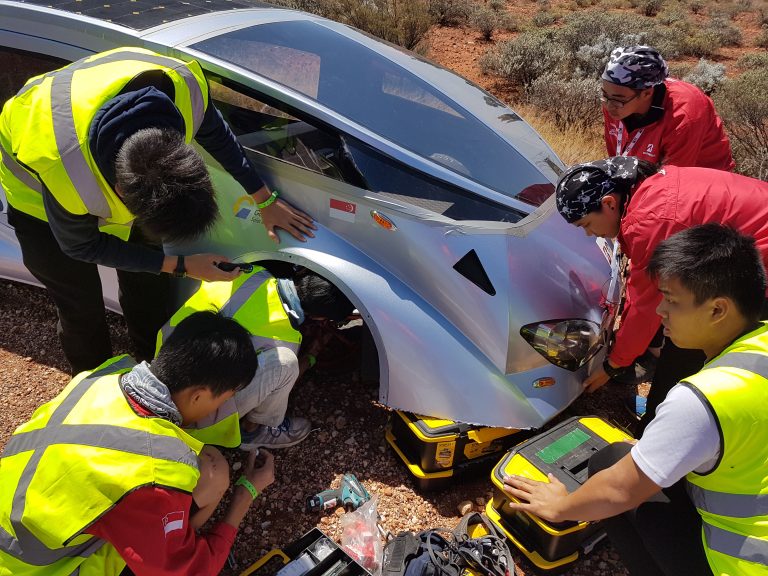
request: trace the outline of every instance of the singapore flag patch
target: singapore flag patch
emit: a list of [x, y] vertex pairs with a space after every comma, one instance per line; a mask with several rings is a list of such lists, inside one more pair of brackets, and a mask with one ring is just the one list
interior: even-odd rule
[[340, 219], [349, 222], [355, 222], [356, 212], [356, 204], [340, 200], [334, 198], [330, 198], [330, 216], [333, 218]]
[[177, 511], [166, 514], [162, 519], [164, 534], [166, 538], [170, 532], [177, 530], [184, 530], [184, 511]]

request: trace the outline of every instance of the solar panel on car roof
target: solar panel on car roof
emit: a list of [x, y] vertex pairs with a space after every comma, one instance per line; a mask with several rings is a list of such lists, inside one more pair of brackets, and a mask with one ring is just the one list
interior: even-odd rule
[[240, 8], [276, 8], [277, 6], [255, 0], [68, 0], [60, 2], [49, 0], [19, 0], [25, 3], [54, 8], [72, 13], [89, 16], [138, 30], [143, 30], [154, 26], [192, 16], [208, 13]]

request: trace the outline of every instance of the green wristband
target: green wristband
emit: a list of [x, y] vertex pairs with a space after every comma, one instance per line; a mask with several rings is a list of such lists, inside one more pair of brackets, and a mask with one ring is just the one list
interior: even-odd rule
[[254, 500], [258, 497], [260, 493], [250, 481], [243, 475], [241, 475], [236, 482], [235, 485], [239, 485], [245, 487], [251, 495], [253, 500]]
[[279, 195], [276, 189], [272, 191], [272, 192], [269, 198], [263, 202], [257, 204], [257, 208], [260, 210], [269, 206], [274, 203], [277, 199]]

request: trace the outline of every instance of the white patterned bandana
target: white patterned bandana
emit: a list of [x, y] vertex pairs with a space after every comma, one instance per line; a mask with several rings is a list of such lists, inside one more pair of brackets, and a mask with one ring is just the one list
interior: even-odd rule
[[602, 75], [602, 79], [611, 83], [637, 90], [641, 90], [652, 87], [663, 82], [668, 76], [668, 65], [656, 49], [646, 46], [633, 46], [631, 47], [619, 47], [612, 51], [608, 62]]
[[568, 223], [572, 223], [592, 212], [600, 210], [602, 197], [615, 192], [627, 195], [637, 180], [638, 158], [632, 157], [617, 156], [608, 159], [574, 165], [560, 178], [556, 188], [556, 205], [559, 212]]

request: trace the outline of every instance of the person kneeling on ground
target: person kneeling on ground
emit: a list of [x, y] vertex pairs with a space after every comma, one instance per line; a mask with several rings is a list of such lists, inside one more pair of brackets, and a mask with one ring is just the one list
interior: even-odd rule
[[300, 375], [313, 365], [323, 345], [322, 337], [314, 338], [299, 352], [305, 327], [323, 320], [342, 321], [353, 311], [354, 307], [339, 289], [322, 277], [310, 272], [296, 279], [277, 279], [263, 267], [255, 266], [253, 271], [245, 274], [231, 282], [204, 282], [158, 333], [158, 351], [177, 324], [194, 312], [205, 310], [220, 310], [221, 314], [235, 319], [249, 331], [253, 345], [259, 356], [259, 369], [250, 383], [209, 415], [191, 424], [185, 431], [207, 444], [252, 450], [262, 447], [274, 449], [288, 448], [302, 442], [311, 432], [311, 423], [305, 418], [286, 415], [289, 395]]
[[634, 446], [628, 443], [612, 444], [595, 454], [589, 462], [590, 478], [572, 494], [551, 474], [547, 483], [516, 477], [505, 478], [507, 493], [521, 501], [510, 506], [552, 521], [610, 519], [603, 524], [631, 575], [705, 576], [768, 575], [768, 542], [766, 538], [768, 478], [765, 472], [768, 459], [768, 323], [759, 321], [766, 287], [765, 271], [753, 239], [718, 224], [705, 224], [680, 232], [658, 245], [647, 268], [664, 296], [657, 310], [663, 321], [664, 332], [678, 347], [703, 349], [708, 360], [702, 370], [678, 383], [659, 407], [657, 415]]
[[229, 486], [229, 467], [221, 453], [191, 437], [181, 427], [214, 411], [252, 379], [259, 363], [247, 331], [234, 320], [203, 311], [181, 322], [151, 365], [123, 356], [108, 361], [92, 372], [79, 374], [56, 398], [39, 408], [28, 422], [17, 428], [6, 446], [0, 464], [0, 493], [15, 496], [0, 500], [0, 575], [68, 574], [116, 576], [127, 566], [137, 576], [162, 575], [218, 574], [223, 567], [240, 523], [257, 495], [274, 481], [273, 457], [267, 452], [250, 454], [223, 519], [206, 534], [195, 533], [210, 518]]

